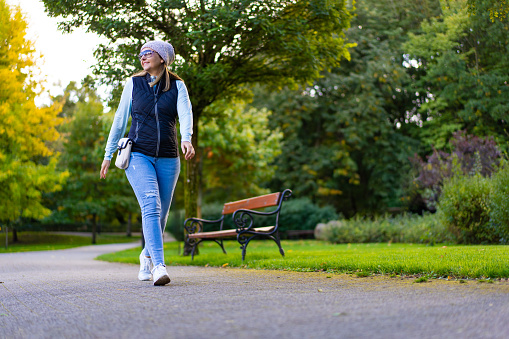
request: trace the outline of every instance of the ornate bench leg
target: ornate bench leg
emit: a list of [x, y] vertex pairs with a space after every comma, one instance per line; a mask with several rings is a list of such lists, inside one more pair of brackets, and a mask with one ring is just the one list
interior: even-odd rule
[[192, 246], [191, 252], [191, 256], [192, 260], [194, 260], [195, 246]]
[[193, 261], [194, 259], [195, 251], [197, 246], [199, 243], [199, 241], [195, 242], [193, 242], [195, 243], [190, 246], [192, 246], [191, 253], [191, 257]]
[[242, 261], [246, 260], [245, 259], [246, 252], [246, 248], [247, 244], [243, 244], [245, 245], [241, 246], [242, 252]]
[[285, 254], [285, 253], [281, 245], [280, 240], [278, 235], [277, 240], [276, 242], [279, 248], [280, 253], [284, 258]]
[[285, 253], [281, 245], [280, 236], [279, 237], [279, 232], [276, 232], [274, 236], [270, 236], [271, 239], [275, 241], [279, 248], [280, 255], [281, 254], [284, 258], [285, 254]]
[[228, 254], [227, 253], [225, 249], [223, 243], [223, 239], [218, 240], [216, 239], [213, 240], [221, 247], [224, 254]]
[[245, 259], [246, 251], [248, 243], [249, 245], [250, 240], [254, 238], [256, 236], [248, 237], [250, 238], [240, 237], [238, 235], [237, 239], [240, 244], [241, 244], [242, 256], [242, 261], [246, 260]]

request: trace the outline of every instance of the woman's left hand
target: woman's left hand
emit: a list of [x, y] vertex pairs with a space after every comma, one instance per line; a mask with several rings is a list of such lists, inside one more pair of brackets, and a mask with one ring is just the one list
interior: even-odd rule
[[181, 144], [182, 151], [186, 160], [188, 160], [194, 157], [195, 156], [195, 152], [194, 148], [191, 143], [187, 141], [183, 141]]

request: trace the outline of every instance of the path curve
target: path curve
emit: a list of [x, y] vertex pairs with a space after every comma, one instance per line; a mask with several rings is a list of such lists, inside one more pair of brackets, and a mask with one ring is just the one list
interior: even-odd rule
[[272, 338], [497, 338], [507, 338], [509, 334], [509, 283], [488, 284], [433, 281], [414, 285], [410, 279], [400, 280], [385, 278], [354, 278], [344, 275], [200, 267], [167, 267], [173, 282], [165, 287], [155, 287], [149, 282], [137, 281], [137, 266], [133, 265], [101, 262], [93, 259], [98, 255], [131, 247], [138, 244], [115, 244], [90, 246], [54, 251], [0, 254], [0, 338]]

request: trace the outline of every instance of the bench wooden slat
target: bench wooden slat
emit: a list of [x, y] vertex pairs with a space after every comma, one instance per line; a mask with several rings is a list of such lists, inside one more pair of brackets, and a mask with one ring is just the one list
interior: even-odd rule
[[[215, 238], [219, 238], [232, 237], [237, 236], [237, 234], [236, 229], [231, 229], [227, 230], [207, 232], [203, 232], [190, 234], [187, 236], [191, 239], [198, 239]], [[250, 231], [253, 231], [259, 233], [268, 233], [274, 230], [275, 226], [267, 226], [269, 227], [265, 227], [255, 228]]]
[[226, 203], [223, 208], [222, 215], [226, 215], [234, 213], [237, 209], [251, 209], [251, 210], [265, 207], [269, 207], [278, 205], [280, 196], [281, 193], [273, 193], [271, 194], [265, 195], [253, 198], [232, 202]]

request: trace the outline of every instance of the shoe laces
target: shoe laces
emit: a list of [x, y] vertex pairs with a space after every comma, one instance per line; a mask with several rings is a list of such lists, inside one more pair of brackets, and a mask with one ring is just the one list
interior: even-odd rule
[[163, 264], [159, 264], [152, 269], [152, 273], [156, 271], [156, 270], [160, 271], [159, 270], [167, 268], [165, 267], [167, 266]]

